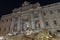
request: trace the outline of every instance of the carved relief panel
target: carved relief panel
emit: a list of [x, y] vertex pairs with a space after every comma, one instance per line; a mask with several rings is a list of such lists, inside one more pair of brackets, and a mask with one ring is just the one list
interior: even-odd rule
[[22, 31], [30, 30], [31, 26], [31, 19], [30, 15], [24, 14], [22, 16]]

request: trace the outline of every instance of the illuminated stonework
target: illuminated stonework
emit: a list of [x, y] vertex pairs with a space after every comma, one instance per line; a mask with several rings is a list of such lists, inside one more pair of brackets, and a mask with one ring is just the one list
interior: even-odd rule
[[[60, 30], [60, 2], [58, 3], [56, 3], [44, 6], [40, 6], [40, 4], [39, 3], [31, 4], [29, 2], [25, 1], [22, 5], [22, 7], [16, 8], [15, 8], [11, 14], [3, 15], [0, 22], [0, 35], [4, 35], [8, 34], [8, 35], [17, 34], [22, 34], [26, 33], [26, 31], [30, 30], [28, 31], [34, 30], [32, 31], [36, 32], [45, 28], [49, 29], [49, 31], [51, 31], [53, 33], [58, 33]], [[10, 32], [12, 34], [9, 34]], [[3, 34], [3, 32], [4, 32], [4, 33]]]

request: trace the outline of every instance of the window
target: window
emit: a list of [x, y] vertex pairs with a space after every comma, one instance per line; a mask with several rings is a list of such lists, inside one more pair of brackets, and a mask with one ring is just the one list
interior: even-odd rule
[[54, 14], [52, 13], [54, 12], [50, 11], [51, 14]]
[[56, 19], [55, 21], [54, 19], [54, 24], [57, 25]]
[[4, 28], [4, 31], [6, 31], [6, 28]]
[[46, 24], [47, 27], [49, 25], [47, 21]]
[[44, 15], [46, 15], [45, 11], [43, 14]]
[[5, 21], [8, 22], [8, 19]]
[[12, 22], [12, 17], [11, 20]]
[[60, 30], [57, 30], [57, 32], [60, 32]]
[[58, 10], [59, 13], [60, 11], [60, 9], [56, 9]]

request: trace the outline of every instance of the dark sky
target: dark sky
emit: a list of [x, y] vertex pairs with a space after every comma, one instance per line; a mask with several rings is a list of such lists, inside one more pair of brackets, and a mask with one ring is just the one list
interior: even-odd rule
[[16, 8], [20, 7], [23, 2], [26, 1], [31, 2], [29, 3], [34, 3], [39, 2], [42, 6], [45, 5], [54, 3], [59, 2], [60, 2], [60, 0], [0, 0], [0, 16], [11, 13], [14, 8]]

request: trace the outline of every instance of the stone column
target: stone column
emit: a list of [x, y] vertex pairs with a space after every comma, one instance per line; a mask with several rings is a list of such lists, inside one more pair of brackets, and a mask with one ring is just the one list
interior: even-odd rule
[[32, 29], [35, 29], [35, 25], [34, 16], [35, 15], [31, 14], [31, 23]]
[[22, 34], [23, 30], [22, 31], [23, 28], [23, 23], [21, 15], [20, 17], [20, 31]]
[[12, 20], [10, 28], [10, 33], [13, 33], [14, 22], [14, 18], [12, 18]]
[[23, 17], [19, 16], [18, 21], [18, 25], [17, 29], [18, 33], [21, 33], [22, 31], [22, 27], [23, 29], [22, 24], [22, 19], [21, 18]]
[[43, 12], [40, 11], [39, 14], [39, 18], [40, 26], [41, 28], [45, 28], [43, 19], [42, 14]]
[[48, 13], [49, 20], [50, 30], [52, 33], [56, 30], [55, 29], [54, 22], [52, 21], [54, 21], [52, 17], [51, 15], [50, 17], [50, 11], [48, 10], [49, 15]]
[[20, 21], [21, 23], [21, 19], [22, 18], [18, 17], [18, 24], [17, 31], [19, 32], [21, 30], [21, 26]]

